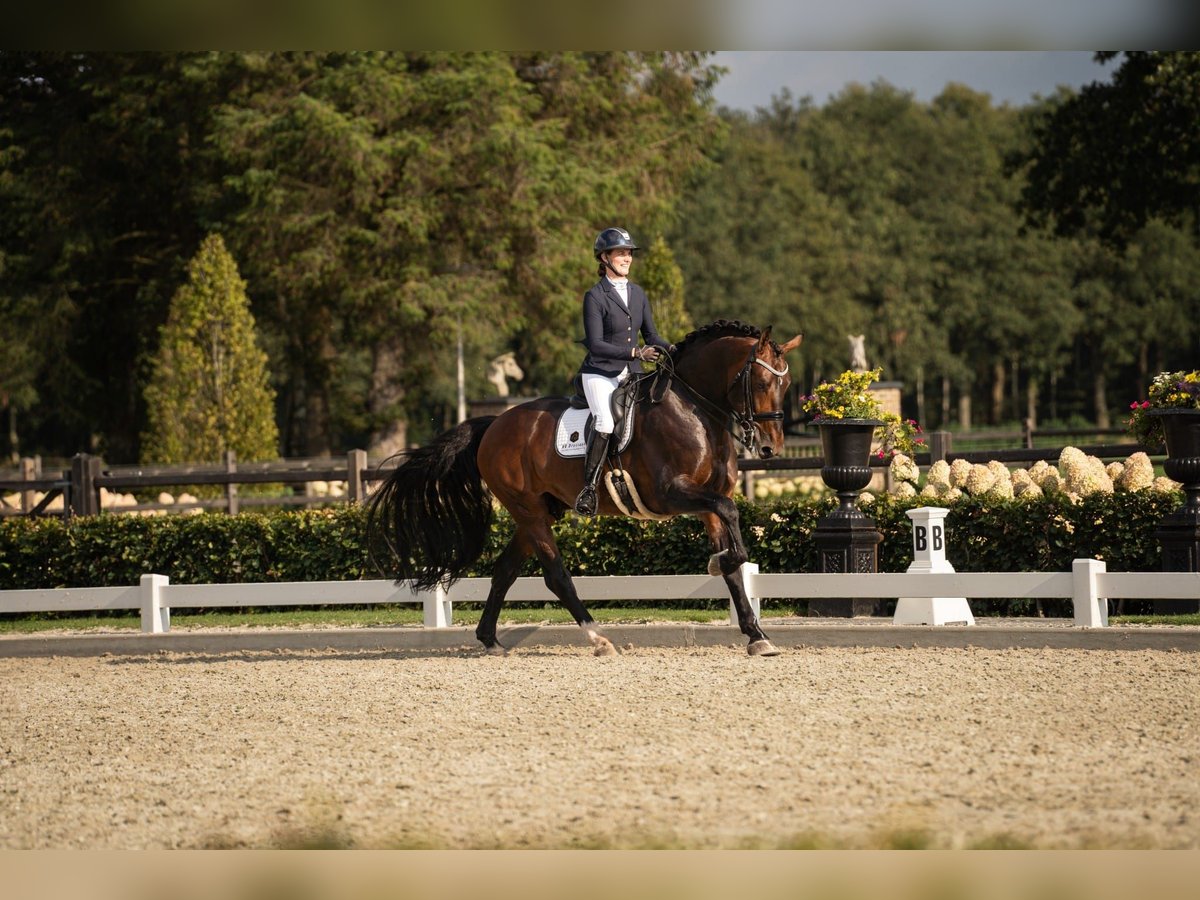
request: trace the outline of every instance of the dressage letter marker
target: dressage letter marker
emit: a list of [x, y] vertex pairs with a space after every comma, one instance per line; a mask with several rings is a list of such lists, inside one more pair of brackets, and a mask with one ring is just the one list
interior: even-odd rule
[[[955, 568], [945, 559], [945, 533], [944, 520], [949, 511], [945, 508], [921, 507], [906, 512], [913, 521], [914, 562], [908, 568], [908, 573], [953, 573]], [[968, 602], [964, 597], [899, 598], [892, 624], [918, 624], [939, 625], [951, 623], [975, 624]]]

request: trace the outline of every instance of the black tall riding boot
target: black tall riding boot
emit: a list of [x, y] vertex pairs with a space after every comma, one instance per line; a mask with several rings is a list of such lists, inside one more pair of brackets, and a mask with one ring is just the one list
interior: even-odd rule
[[611, 434], [593, 431], [586, 453], [584, 469], [584, 486], [576, 500], [575, 511], [584, 516], [595, 516], [597, 509], [597, 500], [596, 487], [606, 457]]

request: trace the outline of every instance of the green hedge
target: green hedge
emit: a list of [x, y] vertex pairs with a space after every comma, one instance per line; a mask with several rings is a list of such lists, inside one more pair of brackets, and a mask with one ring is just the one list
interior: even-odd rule
[[[0, 589], [132, 585], [147, 571], [167, 575], [175, 583], [347, 580], [376, 577], [365, 550], [363, 509], [348, 506], [329, 510], [259, 514], [147, 517], [107, 514], [64, 522], [58, 519], [8, 519], [0, 522]], [[1106, 561], [1111, 571], [1157, 571], [1162, 566], [1154, 531], [1162, 517], [1180, 506], [1181, 494], [1141, 493], [1091, 496], [1076, 504], [1053, 496], [1030, 501], [963, 498], [949, 506], [947, 556], [958, 571], [1069, 571], [1074, 558], [1095, 557]], [[710, 552], [701, 522], [688, 516], [654, 524], [609, 518], [582, 520], [570, 515], [555, 527], [568, 569], [578, 575], [702, 573]], [[750, 556], [764, 572], [817, 572], [820, 563], [811, 536], [818, 519], [833, 508], [833, 498], [822, 500], [784, 500], [769, 504], [738, 503]], [[925, 501], [881, 496], [868, 509], [884, 536], [880, 558], [881, 571], [904, 571], [912, 559], [910, 522], [904, 513]], [[493, 527], [489, 550], [469, 575], [489, 575], [492, 560], [511, 534], [512, 521], [502, 513]], [[1033, 609], [1029, 603], [997, 603], [992, 611], [1020, 613]], [[531, 559], [524, 573], [538, 573]]]

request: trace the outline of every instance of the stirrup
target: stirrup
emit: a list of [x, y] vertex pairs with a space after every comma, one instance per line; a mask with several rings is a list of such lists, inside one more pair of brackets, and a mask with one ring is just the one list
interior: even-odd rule
[[585, 485], [577, 497], [574, 509], [577, 514], [587, 517], [591, 517], [596, 515], [597, 507], [597, 496], [595, 487], [591, 485]]

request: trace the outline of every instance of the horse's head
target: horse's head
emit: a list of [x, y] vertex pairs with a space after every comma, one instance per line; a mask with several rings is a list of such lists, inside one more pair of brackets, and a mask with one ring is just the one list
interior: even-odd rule
[[517, 363], [513, 352], [507, 352], [491, 360], [488, 365], [487, 378], [491, 383], [495, 385], [500, 396], [509, 396], [509, 390], [507, 382], [508, 377], [517, 380], [523, 379], [524, 373]]
[[516, 361], [514, 352], [508, 352], [499, 357], [499, 362], [503, 373], [507, 378], [511, 378], [518, 381], [523, 379], [524, 373]]
[[800, 345], [804, 334], [797, 335], [780, 346], [770, 339], [772, 326], [767, 326], [753, 344], [748, 357], [731, 386], [727, 398], [744, 431], [756, 439], [758, 455], [765, 460], [781, 452], [784, 444], [783, 421], [783, 400], [791, 380], [785, 355]]
[[718, 320], [689, 334], [672, 353], [670, 364], [710, 421], [721, 421], [731, 413], [741, 430], [740, 439], [748, 446], [756, 446], [760, 457], [768, 458], [778, 454], [783, 446], [783, 399], [790, 382], [785, 355], [801, 344], [804, 335], [797, 335], [781, 346], [770, 339], [771, 327], [762, 331], [737, 321]]

